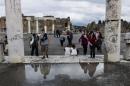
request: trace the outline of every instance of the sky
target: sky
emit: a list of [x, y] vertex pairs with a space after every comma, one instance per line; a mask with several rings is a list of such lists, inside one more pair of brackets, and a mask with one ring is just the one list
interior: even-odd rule
[[[27, 16], [32, 16], [43, 17], [41, 16], [51, 15], [57, 17], [65, 18], [70, 17], [73, 24], [76, 25], [86, 25], [91, 22], [93, 21], [104, 20], [105, 18], [105, 0], [21, 0], [22, 9], [22, 13]], [[129, 12], [130, 14], [130, 0], [122, 0], [122, 19], [129, 21], [130, 21]], [[5, 14], [5, 9], [4, 0], [0, 0], [0, 16], [4, 16]]]

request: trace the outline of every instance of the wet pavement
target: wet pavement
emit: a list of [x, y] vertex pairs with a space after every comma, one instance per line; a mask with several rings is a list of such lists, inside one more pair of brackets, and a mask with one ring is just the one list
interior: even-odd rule
[[0, 86], [130, 86], [130, 63], [111, 63], [107, 64], [101, 63], [81, 63], [77, 64], [9, 64], [12, 66], [3, 69], [3, 66], [9, 65], [7, 64], [1, 64], [0, 67]]

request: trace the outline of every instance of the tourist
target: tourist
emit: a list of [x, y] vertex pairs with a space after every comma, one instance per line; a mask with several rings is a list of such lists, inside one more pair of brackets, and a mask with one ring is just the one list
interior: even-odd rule
[[96, 37], [93, 31], [92, 30], [89, 34], [88, 38], [89, 42], [88, 41], [90, 48], [90, 54], [91, 58], [95, 58], [95, 53], [96, 41]]
[[73, 35], [73, 33], [69, 31], [70, 32], [67, 32], [68, 45], [72, 45]]
[[4, 55], [6, 55], [7, 57], [8, 53], [8, 41], [5, 41], [4, 53]]
[[88, 39], [86, 34], [84, 34], [80, 37], [79, 41], [81, 44], [83, 48], [83, 54], [86, 55], [87, 55], [88, 42]]
[[32, 34], [32, 36], [31, 40], [30, 45], [32, 49], [31, 50], [31, 56], [33, 56], [34, 55], [34, 51], [36, 56], [39, 56], [38, 50], [38, 46], [39, 38], [36, 34]]
[[93, 78], [94, 75], [97, 69], [97, 66], [100, 64], [98, 63], [89, 63], [87, 66], [89, 76], [91, 77], [89, 78]]
[[43, 33], [41, 39], [40, 40], [41, 50], [43, 53], [43, 58], [41, 59], [48, 58], [48, 49], [49, 41], [47, 33]]
[[97, 29], [96, 35], [96, 39], [97, 39], [96, 43], [96, 47], [99, 52], [101, 52], [102, 40], [103, 38], [101, 32], [100, 33]]
[[54, 37], [56, 37], [56, 30], [54, 30]]
[[65, 38], [63, 34], [60, 36], [60, 42], [62, 48], [64, 46]]
[[3, 47], [4, 55], [8, 55], [8, 43], [7, 36], [5, 36], [4, 44]]
[[74, 44], [73, 43], [71, 50], [71, 56], [77, 56], [78, 54], [78, 50]]
[[84, 72], [84, 74], [87, 74], [88, 70], [87, 68], [88, 68], [89, 63], [79, 63]]
[[71, 47], [72, 46], [68, 45], [65, 47], [65, 56], [70, 56], [71, 54]]
[[36, 73], [38, 71], [39, 65], [40, 64], [31, 64], [31, 66], [34, 70]]
[[61, 30], [56, 30], [56, 34], [57, 38], [59, 38], [61, 34], [60, 31]]

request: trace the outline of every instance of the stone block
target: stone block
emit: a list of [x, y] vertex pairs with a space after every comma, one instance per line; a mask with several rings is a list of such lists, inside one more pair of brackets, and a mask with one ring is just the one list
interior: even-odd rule
[[124, 57], [126, 57], [123, 59], [130, 60], [130, 33], [126, 33], [125, 39], [126, 45], [126, 49]]

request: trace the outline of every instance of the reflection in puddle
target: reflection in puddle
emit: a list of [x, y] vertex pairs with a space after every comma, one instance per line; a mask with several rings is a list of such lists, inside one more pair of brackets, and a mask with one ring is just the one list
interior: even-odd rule
[[10, 66], [6, 68], [6, 66], [8, 66], [8, 64], [1, 64], [0, 67], [0, 86], [107, 86], [130, 86], [129, 82], [130, 78], [130, 64], [125, 64], [127, 63], [122, 64], [118, 63], [109, 64], [97, 63], [83, 63], [81, 64], [14, 64]]
[[95, 63], [91, 64], [93, 63], [87, 64], [89, 63], [85, 63], [81, 64], [31, 64], [31, 67], [30, 65], [26, 65], [25, 68], [27, 81], [37, 81], [41, 80], [45, 81], [54, 80], [54, 79], [59, 77], [60, 79], [60, 77], [63, 78], [75, 79], [84, 80], [90, 79], [97, 76], [101, 74], [103, 74], [104, 69], [104, 65], [100, 63], [101, 64], [97, 63]]

